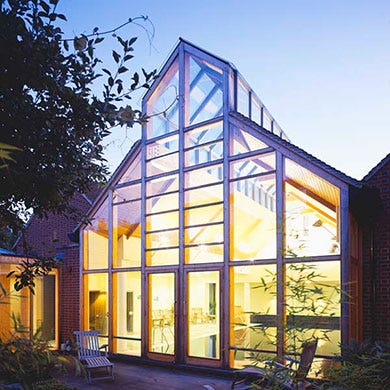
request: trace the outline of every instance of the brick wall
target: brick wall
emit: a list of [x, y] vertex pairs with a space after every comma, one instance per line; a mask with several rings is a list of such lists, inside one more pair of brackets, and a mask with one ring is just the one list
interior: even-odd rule
[[[375, 219], [372, 230], [369, 226], [365, 226], [363, 238], [363, 337], [366, 339], [374, 339], [390, 342], [390, 154], [365, 179], [366, 184], [373, 188], [378, 188], [383, 208], [380, 215]], [[373, 261], [371, 261], [371, 247], [372, 249]]]
[[[63, 214], [48, 213], [47, 218], [40, 218], [34, 215], [29, 222], [23, 238], [18, 240], [14, 249], [19, 254], [34, 256], [53, 257], [57, 254], [61, 254], [61, 265], [59, 268], [59, 304], [58, 308], [59, 338], [60, 343], [64, 342], [69, 339], [73, 338], [73, 331], [79, 329], [80, 299], [79, 245], [71, 242], [67, 234], [74, 232], [73, 231], [80, 221], [80, 217], [68, 217]], [[71, 202], [71, 206], [75, 208], [79, 211], [78, 215], [85, 215], [94, 200], [100, 191], [97, 187], [86, 196], [78, 194], [75, 195]]]

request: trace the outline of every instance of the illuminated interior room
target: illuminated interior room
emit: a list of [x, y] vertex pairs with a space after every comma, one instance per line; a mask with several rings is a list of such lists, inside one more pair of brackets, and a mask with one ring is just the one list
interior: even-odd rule
[[[142, 139], [135, 144], [114, 174], [89, 213], [91, 223], [84, 225], [80, 233], [82, 250], [81, 279], [83, 300], [81, 329], [97, 329], [114, 354], [172, 363], [224, 368], [242, 367], [255, 359], [295, 353], [291, 338], [319, 337], [318, 360], [339, 354], [339, 345], [355, 335], [358, 330], [354, 323], [356, 317], [343, 292], [349, 282], [349, 192], [355, 181], [293, 145], [269, 111], [233, 65], [181, 39], [178, 45], [160, 71], [160, 75], [143, 98], [143, 110], [150, 118], [143, 128]], [[297, 289], [315, 291], [304, 303], [297, 296]]]

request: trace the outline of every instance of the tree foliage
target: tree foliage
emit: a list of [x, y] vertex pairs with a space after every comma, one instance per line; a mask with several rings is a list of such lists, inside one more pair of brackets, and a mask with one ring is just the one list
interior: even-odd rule
[[[119, 125], [131, 127], [146, 120], [140, 111], [134, 109], [127, 103], [131, 92], [139, 88], [147, 88], [156, 76], [156, 71], [129, 73], [129, 63], [133, 57], [136, 38], [124, 39], [118, 36], [111, 38], [119, 49], [112, 51], [114, 70], [109, 70], [107, 65], [103, 66], [96, 54], [97, 45], [103, 40], [107, 32], [100, 33], [97, 27], [90, 34], [67, 38], [57, 23], [66, 19], [65, 15], [56, 12], [58, 0], [43, 1], [37, 0], [10, 0], [0, 2], [0, 127], [0, 226], [21, 226], [24, 212], [32, 209], [39, 217], [48, 212], [70, 212], [69, 201], [76, 191], [86, 192], [93, 183], [104, 182], [108, 172], [103, 155], [102, 140], [109, 134], [112, 127]], [[98, 77], [102, 77], [103, 87], [100, 95], [93, 92], [92, 87]], [[136, 18], [127, 21], [113, 31], [134, 22]]]

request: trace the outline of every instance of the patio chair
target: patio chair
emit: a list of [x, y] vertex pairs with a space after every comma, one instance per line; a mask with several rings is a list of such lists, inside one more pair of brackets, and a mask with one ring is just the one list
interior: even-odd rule
[[[90, 384], [93, 380], [114, 379], [113, 370], [113, 364], [108, 360], [107, 343], [99, 347], [99, 342], [98, 338], [100, 331], [91, 330], [89, 331], [74, 331], [78, 350], [78, 358], [86, 369], [88, 377], [88, 381]], [[92, 376], [92, 373], [101, 369], [105, 369], [105, 375]], [[105, 349], [102, 355], [101, 349]]]
[[[260, 382], [265, 386], [271, 382], [273, 375], [280, 383], [280, 387], [286, 390], [302, 389], [301, 390], [309, 388], [310, 384], [306, 379], [313, 361], [318, 343], [318, 339], [313, 339], [303, 344], [300, 360], [298, 361], [289, 357], [284, 357], [284, 360], [288, 362], [286, 365], [272, 361], [265, 362], [265, 365], [272, 369], [271, 370], [272, 375], [258, 367], [249, 367], [236, 371], [237, 378], [233, 382], [231, 388], [235, 390], [244, 390], [253, 388], [253, 382], [259, 383]], [[296, 370], [292, 369], [294, 364], [299, 365]]]

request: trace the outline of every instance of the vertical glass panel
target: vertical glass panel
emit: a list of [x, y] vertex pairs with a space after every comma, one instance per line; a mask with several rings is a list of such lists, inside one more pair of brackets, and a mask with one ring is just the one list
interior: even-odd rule
[[264, 110], [263, 108], [263, 125], [262, 127], [270, 131], [271, 131], [271, 127], [272, 119], [270, 115], [265, 108]]
[[56, 275], [50, 274], [43, 277], [35, 279], [35, 293], [33, 296], [33, 333], [39, 332], [41, 338], [49, 343], [50, 346], [55, 347], [56, 345]]
[[185, 191], [185, 207], [195, 206], [198, 205], [210, 203], [221, 202], [223, 201], [223, 187], [222, 183], [217, 185], [212, 185]]
[[7, 298], [5, 298], [0, 305], [0, 338], [3, 340], [8, 340], [11, 334], [15, 331], [19, 333], [28, 335], [30, 328], [30, 302], [28, 289], [25, 288], [20, 291], [16, 292], [14, 288], [15, 278], [11, 277], [7, 278], [7, 274], [12, 271], [17, 271], [17, 265], [0, 263], [0, 282], [7, 294]]
[[340, 193], [339, 189], [325, 180], [321, 178], [312, 172], [286, 158], [285, 213], [286, 239], [286, 257], [293, 257], [340, 254], [339, 228], [339, 215]]
[[106, 273], [97, 273], [95, 274], [90, 274], [84, 275], [85, 305], [84, 320], [85, 318], [84, 329], [99, 330], [102, 336], [108, 334], [108, 276]]
[[168, 249], [150, 250], [146, 250], [146, 266], [175, 265], [179, 263], [179, 248], [166, 248]]
[[176, 59], [160, 81], [157, 88], [147, 102], [147, 114], [151, 117], [147, 125], [147, 137], [150, 138], [156, 137], [165, 134], [167, 134], [178, 129], [178, 113], [179, 107], [178, 100], [179, 90], [178, 85], [179, 81], [178, 62]]
[[244, 116], [249, 117], [249, 92], [243, 81], [239, 78], [237, 80], [237, 111], [244, 115]]
[[196, 357], [218, 359], [220, 358], [220, 282], [219, 271], [211, 271], [207, 272], [188, 272], [188, 289], [189, 293], [188, 300], [188, 336], [189, 340], [188, 347], [189, 348], [188, 355]]
[[135, 160], [131, 163], [129, 167], [119, 180], [119, 183], [126, 183], [132, 181], [141, 179], [141, 160], [140, 155], [138, 155]]
[[269, 153], [263, 154], [256, 156], [239, 160], [234, 161], [230, 163], [230, 178], [240, 178], [253, 175], [264, 173], [275, 170], [275, 155], [273, 151]]
[[236, 127], [232, 126], [231, 128], [230, 147], [230, 155], [236, 155], [266, 148], [269, 145], [267, 145], [257, 138], [242, 130]]
[[124, 203], [119, 205], [113, 206], [113, 267], [136, 267], [141, 265], [141, 201], [131, 201], [133, 202]]
[[179, 201], [178, 192], [174, 192], [166, 195], [160, 195], [151, 197], [146, 199], [146, 213], [155, 213], [168, 210], [177, 209], [179, 206]]
[[319, 342], [317, 350], [317, 354], [332, 356], [339, 353], [340, 333], [340, 301], [341, 297], [340, 288], [340, 264], [337, 260], [327, 262], [305, 263], [296, 263], [287, 265], [286, 270], [286, 314], [287, 318], [286, 331], [286, 343], [288, 351], [299, 353], [303, 342], [313, 338], [318, 338]]
[[114, 352], [128, 355], [141, 356], [141, 345], [140, 341], [141, 337], [141, 272], [122, 272], [113, 274], [114, 302], [115, 317], [113, 333], [114, 337], [117, 336], [140, 340], [120, 339], [114, 339]]
[[[231, 328], [233, 344], [234, 348], [251, 349], [256, 349], [270, 351], [276, 351], [276, 308], [277, 304], [276, 293], [276, 265], [254, 265], [252, 266], [244, 266], [232, 267], [232, 280], [234, 288], [232, 308], [231, 324]], [[252, 358], [252, 353], [245, 351], [239, 351], [235, 356], [235, 365], [243, 364]]]
[[210, 223], [219, 222], [223, 221], [223, 203], [219, 203], [221, 204], [216, 204], [207, 206], [192, 208], [184, 211], [185, 225], [188, 226]]
[[178, 227], [179, 221], [179, 215], [178, 211], [173, 211], [171, 212], [161, 213], [154, 215], [150, 215], [146, 217], [146, 231], [152, 231], [165, 229], [169, 229]]
[[223, 223], [215, 225], [204, 225], [185, 229], [185, 245], [194, 244], [215, 243], [219, 243], [223, 242]]
[[190, 246], [185, 248], [185, 263], [189, 264], [212, 263], [223, 262], [223, 257], [224, 251], [223, 244], [202, 244], [198, 245]]
[[[168, 176], [164, 176], [156, 179], [150, 180], [146, 182], [146, 196], [150, 196], [159, 194], [163, 194], [169, 192], [178, 191], [178, 175], [170, 175]], [[175, 208], [177, 206], [172, 205], [172, 208]]]
[[149, 351], [164, 354], [175, 354], [175, 348], [174, 342], [175, 338], [175, 275], [172, 273], [161, 273], [157, 274], [151, 274], [148, 279], [149, 285]]
[[223, 166], [220, 164], [214, 165], [203, 168], [197, 169], [192, 170], [185, 173], [185, 184], [187, 188], [210, 184], [223, 180]]
[[139, 199], [141, 199], [141, 184], [137, 184], [133, 185], [124, 187], [116, 188], [113, 193], [113, 203], [116, 203], [129, 201]]
[[261, 105], [260, 103], [254, 95], [252, 95], [252, 96], [251, 117], [252, 121], [256, 122], [257, 124], [261, 125]]
[[274, 175], [268, 175], [249, 179], [239, 180], [231, 184], [231, 193], [230, 197], [231, 201], [231, 260], [237, 260], [262, 259], [276, 258], [276, 210], [275, 212], [276, 195], [275, 180]]
[[223, 73], [221, 69], [203, 60], [193, 56], [188, 56], [186, 62], [186, 63], [189, 68], [189, 78], [190, 82], [189, 87], [189, 99], [188, 116], [185, 125], [198, 123], [222, 115], [223, 107]]
[[103, 269], [108, 267], [108, 200], [106, 199], [95, 213], [90, 224], [83, 230], [84, 264], [84, 269]]

